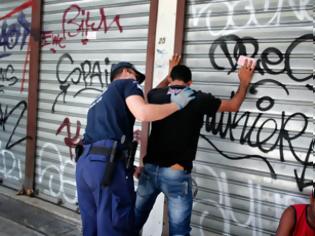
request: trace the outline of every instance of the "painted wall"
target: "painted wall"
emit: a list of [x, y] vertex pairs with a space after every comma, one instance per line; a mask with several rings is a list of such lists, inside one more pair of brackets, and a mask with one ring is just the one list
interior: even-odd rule
[[26, 133], [26, 127], [28, 87], [28, 78], [29, 66], [28, 62], [29, 56], [29, 42], [31, 19], [31, 1], [5, 1], [0, 3], [0, 182], [5, 185], [17, 189], [21, 187], [23, 180], [24, 172]]
[[[314, 177], [312, 166], [314, 159], [314, 88], [313, 84], [314, 58], [313, 40], [314, 36], [313, 18], [314, 4], [311, 0], [262, 0], [208, 1], [187, 0], [183, 63], [191, 67], [193, 74], [193, 88], [211, 93], [223, 99], [228, 99], [238, 86], [236, 59], [241, 54], [247, 54], [258, 59], [257, 70], [245, 102], [238, 113], [218, 113], [214, 120], [205, 116], [205, 124], [202, 130], [193, 174], [194, 184], [194, 202], [192, 222], [192, 235], [272, 235], [276, 229], [280, 215], [285, 207], [295, 202], [307, 202], [311, 181]], [[40, 197], [72, 209], [77, 209], [74, 173], [74, 145], [78, 142], [84, 131], [87, 107], [107, 86], [111, 64], [123, 60], [131, 61], [145, 71], [148, 24], [150, 0], [65, 1], [45, 0], [43, 12], [42, 47], [41, 59], [36, 162], [36, 193]], [[0, 1], [0, 180], [3, 185], [17, 189], [21, 187], [24, 171], [28, 75], [28, 48], [31, 10], [29, 1]], [[168, 65], [160, 61], [154, 65], [162, 69]], [[20, 5], [25, 7], [15, 10]]]
[[144, 72], [147, 42], [147, 36], [149, 13], [149, 1], [130, 1], [124, 0], [106, 1], [97, 0], [93, 1], [76, 1], [66, 2], [44, 1], [43, 18], [39, 103], [36, 181], [39, 196], [76, 210], [77, 197], [74, 173], [75, 169], [74, 154], [74, 148], [84, 133], [86, 122], [86, 115], [89, 104], [106, 89], [109, 82], [109, 75], [111, 64], [121, 61], [130, 61]]
[[313, 1], [274, 1], [270, 0], [260, 1], [247, 0], [233, 1], [204, 1], [190, 0], [188, 4], [186, 15], [184, 63], [193, 70], [193, 87], [213, 94], [227, 100], [238, 87], [237, 70], [236, 62], [239, 55], [246, 54], [259, 60], [252, 84], [246, 99], [238, 113], [218, 113], [214, 119], [205, 117], [205, 124], [200, 135], [199, 148], [194, 169], [195, 196], [192, 221], [193, 235], [257, 235], [272, 235], [276, 229], [283, 209], [292, 203], [308, 201], [308, 195], [314, 174], [312, 167], [314, 159], [312, 151], [314, 147], [314, 125], [313, 48]]

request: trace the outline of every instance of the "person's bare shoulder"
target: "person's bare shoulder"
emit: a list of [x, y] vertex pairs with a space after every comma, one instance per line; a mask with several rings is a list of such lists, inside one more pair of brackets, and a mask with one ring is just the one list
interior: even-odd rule
[[287, 208], [286, 208], [282, 215], [280, 219], [279, 225], [276, 234], [276, 236], [291, 236], [292, 233], [295, 226], [295, 211], [293, 207], [291, 206]]

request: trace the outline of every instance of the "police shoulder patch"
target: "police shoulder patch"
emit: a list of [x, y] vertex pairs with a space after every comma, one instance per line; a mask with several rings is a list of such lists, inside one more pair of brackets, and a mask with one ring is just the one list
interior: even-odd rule
[[137, 88], [141, 90], [142, 91], [143, 91], [143, 87], [139, 84], [137, 82]]

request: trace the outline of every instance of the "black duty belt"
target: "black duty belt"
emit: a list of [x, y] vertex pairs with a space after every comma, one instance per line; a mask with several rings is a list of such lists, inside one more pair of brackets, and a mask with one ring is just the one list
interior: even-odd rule
[[111, 149], [109, 148], [102, 147], [92, 146], [89, 151], [89, 154], [102, 155], [106, 156], [110, 156], [111, 154]]
[[[89, 154], [102, 155], [108, 157], [110, 157], [112, 150], [112, 149], [104, 147], [92, 146], [89, 151]], [[126, 155], [124, 155], [124, 151], [118, 151], [116, 155], [116, 158], [120, 159], [124, 159]]]
[[[89, 149], [85, 155], [93, 154], [94, 155], [99, 155], [104, 156], [104, 158], [107, 163], [105, 166], [105, 171], [104, 176], [102, 181], [102, 185], [105, 187], [109, 185], [112, 181], [113, 174], [115, 169], [115, 160], [123, 160], [124, 162], [125, 168], [128, 170], [133, 170], [133, 165], [138, 143], [135, 141], [131, 142], [128, 148], [124, 149], [117, 149], [118, 143], [117, 141], [113, 141], [113, 145], [111, 148], [107, 148], [102, 146], [94, 146], [92, 145], [88, 147]], [[84, 150], [83, 151], [83, 146], [80, 144], [75, 147], [76, 153], [76, 162], [78, 161], [82, 154]]]

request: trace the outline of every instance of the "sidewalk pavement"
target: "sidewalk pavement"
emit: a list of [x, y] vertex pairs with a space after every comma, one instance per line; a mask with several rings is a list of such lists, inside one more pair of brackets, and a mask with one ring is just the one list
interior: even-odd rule
[[75, 236], [82, 235], [81, 230], [80, 218], [79, 214], [67, 209], [57, 206], [53, 204], [36, 198], [32, 198], [25, 196], [16, 196], [16, 192], [10, 189], [0, 186], [0, 236], [15, 236], [19, 235], [28, 236], [40, 236], [45, 235], [50, 236]]

